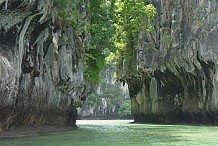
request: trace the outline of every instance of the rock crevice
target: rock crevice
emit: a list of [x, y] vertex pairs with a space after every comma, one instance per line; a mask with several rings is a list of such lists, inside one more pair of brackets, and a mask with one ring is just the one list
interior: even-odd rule
[[217, 19], [218, 21], [217, 1], [204, 0], [196, 1], [184, 1], [176, 0], [160, 1], [152, 0], [152, 2], [157, 9], [157, 14], [153, 22], [154, 28], [150, 36], [146, 36], [143, 31], [140, 34], [138, 40], [138, 48], [136, 49], [137, 57], [137, 65], [135, 68], [139, 73], [125, 78], [129, 86], [131, 99], [132, 99], [132, 112], [136, 121], [163, 123], [175, 123], [179, 122], [196, 123], [217, 124], [217, 114], [218, 110], [217, 93], [218, 86], [217, 73], [217, 59], [218, 55], [217, 50], [218, 47], [217, 42], [218, 34]]
[[58, 18], [57, 11], [53, 6], [52, 1], [34, 0], [29, 1], [21, 0], [9, 1], [0, 1], [0, 88], [0, 131], [8, 130], [10, 128], [18, 126], [56, 125], [75, 125], [76, 115], [77, 115], [76, 108], [81, 106], [81, 102], [94, 88], [83, 78], [83, 69], [82, 58], [84, 50], [79, 39], [70, 25], [64, 23], [60, 25], [55, 22], [58, 21], [65, 21]]

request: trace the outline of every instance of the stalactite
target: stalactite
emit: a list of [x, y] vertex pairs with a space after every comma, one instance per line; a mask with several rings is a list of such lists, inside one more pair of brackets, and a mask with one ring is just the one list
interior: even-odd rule
[[[81, 61], [84, 52], [77, 35], [71, 26], [63, 24], [61, 30], [57, 28], [56, 33], [53, 28], [61, 27], [52, 22], [57, 18], [58, 13], [55, 12], [51, 0], [46, 1], [42, 0], [34, 0], [24, 1], [16, 0], [14, 1], [7, 1], [7, 13], [5, 9], [1, 10], [0, 17], [0, 25], [2, 30], [0, 33], [0, 115], [0, 132], [6, 130], [20, 126], [56, 125], [64, 126], [66, 125], [75, 126], [75, 122], [77, 114], [76, 108], [81, 106], [82, 101], [80, 101], [93, 91], [93, 86], [83, 78], [83, 65]], [[4, 4], [4, 1], [0, 1], [0, 4]], [[54, 40], [54, 34], [58, 35]]]
[[5, 0], [5, 8], [7, 11], [8, 5], [8, 0]]
[[[218, 2], [206, 0], [204, 3], [196, 1], [188, 1], [170, 0], [168, 1], [151, 1], [157, 9], [157, 14], [152, 23], [154, 29], [151, 36], [143, 36], [144, 31], [140, 33], [138, 40], [139, 51], [137, 52], [138, 72], [136, 75], [129, 77], [128, 84], [130, 88], [130, 94], [132, 102], [132, 107], [133, 115], [136, 121], [151, 122], [172, 123], [181, 122], [194, 123], [217, 124], [217, 112], [218, 114], [217, 93], [218, 84], [217, 81], [217, 61], [218, 56], [217, 51], [217, 40], [216, 40], [218, 32], [216, 24], [213, 23], [217, 18], [218, 12], [216, 6]], [[145, 99], [139, 102], [139, 95], [141, 96], [141, 90], [144, 90], [145, 97], [150, 97], [150, 99]], [[158, 51], [153, 48], [158, 44], [160, 48]], [[145, 87], [139, 86], [141, 83], [145, 83]]]

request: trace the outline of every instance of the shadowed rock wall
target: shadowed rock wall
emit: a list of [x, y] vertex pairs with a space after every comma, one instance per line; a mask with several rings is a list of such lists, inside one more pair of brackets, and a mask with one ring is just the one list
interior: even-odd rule
[[5, 1], [0, 1], [0, 131], [6, 130], [11, 127], [18, 126], [35, 125], [75, 125], [75, 120], [77, 113], [76, 108], [81, 105], [81, 100], [84, 100], [85, 96], [92, 90], [89, 84], [84, 81], [83, 74], [83, 69], [81, 60], [84, 50], [78, 38], [75, 34], [74, 31], [67, 22], [57, 17], [57, 10], [53, 8], [53, 3], [49, 0], [45, 1], [41, 0], [7, 0]]
[[138, 47], [136, 50], [137, 57], [136, 57], [137, 66], [135, 66], [137, 73], [124, 78], [124, 80], [128, 83], [132, 102], [132, 113], [136, 121], [160, 123], [173, 123], [177, 122], [198, 123], [217, 124], [218, 116], [218, 70], [217, 72], [218, 64], [217, 60], [218, 58], [218, 2], [215, 0], [151, 0], [151, 1], [157, 9], [157, 14], [153, 22], [150, 22], [154, 25], [154, 29], [148, 37], [142, 32], [140, 33], [138, 41]]

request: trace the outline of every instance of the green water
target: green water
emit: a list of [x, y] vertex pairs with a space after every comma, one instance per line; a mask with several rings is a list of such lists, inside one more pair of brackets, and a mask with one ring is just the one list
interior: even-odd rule
[[218, 146], [218, 126], [195, 126], [173, 125], [164, 125], [142, 124], [129, 124], [130, 121], [111, 120], [107, 121], [97, 120], [93, 120], [85, 121], [87, 120], [78, 121], [79, 128], [75, 130], [58, 132], [54, 132], [45, 134], [35, 137], [30, 137], [11, 139], [0, 139], [0, 146], [202, 146], [206, 145], [211, 146]]

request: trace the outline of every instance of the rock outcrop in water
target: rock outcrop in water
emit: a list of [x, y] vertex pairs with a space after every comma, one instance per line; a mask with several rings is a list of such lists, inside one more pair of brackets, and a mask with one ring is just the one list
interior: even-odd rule
[[198, 123], [217, 124], [218, 120], [218, 62], [217, 63], [218, 55], [218, 2], [214, 0], [152, 0], [152, 2], [157, 9], [157, 14], [154, 21], [150, 23], [154, 24], [154, 29], [148, 38], [142, 31], [139, 36], [138, 44], [139, 46], [136, 51], [135, 64], [135, 74], [132, 69], [131, 72], [122, 78], [129, 84], [130, 95], [132, 102], [132, 113], [136, 121], [163, 123], [173, 123], [177, 122]]
[[81, 100], [84, 100], [85, 96], [92, 90], [90, 85], [83, 79], [83, 69], [81, 60], [84, 50], [78, 38], [68, 23], [62, 20], [57, 17], [57, 11], [53, 7], [53, 3], [49, 0], [45, 1], [41, 0], [4, 0], [0, 2], [0, 131], [3, 131], [15, 126], [40, 125], [75, 125], [76, 109], [81, 104]]

